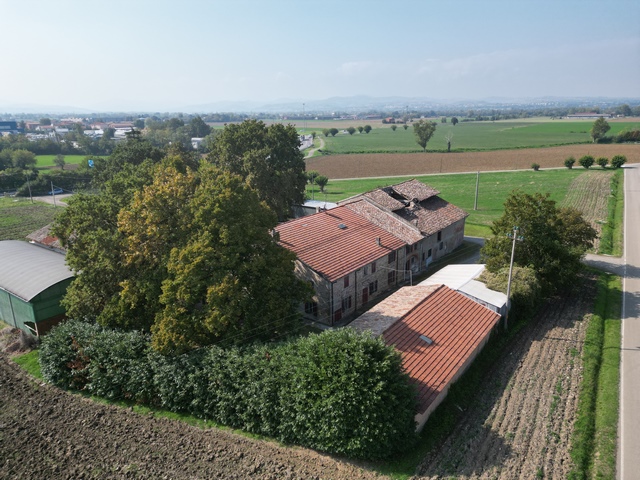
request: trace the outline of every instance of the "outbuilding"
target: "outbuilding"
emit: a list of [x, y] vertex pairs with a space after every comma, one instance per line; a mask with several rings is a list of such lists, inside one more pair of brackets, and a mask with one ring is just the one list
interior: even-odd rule
[[27, 242], [12, 240], [0, 241], [0, 317], [5, 323], [38, 336], [51, 328], [65, 317], [65, 311], [60, 302], [73, 278], [73, 274], [66, 264], [64, 255]]

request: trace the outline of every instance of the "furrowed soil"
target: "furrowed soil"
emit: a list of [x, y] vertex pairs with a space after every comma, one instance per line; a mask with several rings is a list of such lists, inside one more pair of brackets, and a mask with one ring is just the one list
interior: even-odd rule
[[450, 436], [437, 450], [430, 453], [418, 468], [418, 478], [433, 479], [453, 478], [466, 479], [531, 479], [535, 478], [564, 479], [573, 466], [569, 452], [582, 372], [581, 360], [586, 326], [585, 316], [592, 312], [595, 289], [594, 279], [587, 279], [578, 293], [549, 301], [533, 321], [518, 333], [516, 340], [506, 349], [498, 362], [487, 374], [485, 386]]
[[281, 447], [273, 443], [250, 439], [216, 429], [202, 429], [179, 422], [136, 413], [124, 408], [99, 404], [78, 395], [74, 395], [45, 384], [38, 383], [28, 376], [4, 354], [0, 354], [0, 479], [217, 479], [329, 479], [380, 478], [375, 474], [306, 449]]
[[[559, 147], [458, 153], [365, 154], [333, 155], [311, 158], [306, 161], [307, 170], [315, 170], [332, 180], [352, 178], [423, 175], [428, 174], [529, 169], [533, 163], [539, 164], [541, 168], [563, 168], [565, 159], [572, 156], [577, 160], [584, 155], [611, 158], [616, 155], [625, 155], [628, 163], [640, 163], [640, 145], [628, 144], [578, 144]], [[574, 168], [581, 168], [576, 161]]]

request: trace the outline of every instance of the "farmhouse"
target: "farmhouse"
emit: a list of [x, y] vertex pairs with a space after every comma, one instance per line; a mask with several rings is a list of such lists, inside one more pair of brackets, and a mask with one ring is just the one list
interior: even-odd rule
[[467, 213], [461, 209], [445, 201], [438, 196], [440, 192], [416, 180], [412, 179], [398, 184], [364, 193], [345, 200], [339, 203], [363, 215], [384, 228], [394, 228], [384, 222], [388, 216], [382, 216], [379, 212], [386, 212], [399, 221], [416, 229], [420, 232], [422, 239], [418, 242], [413, 244], [407, 254], [405, 268], [415, 274], [427, 269], [430, 263], [452, 251], [463, 243], [464, 235], [464, 226]]
[[463, 242], [465, 212], [437, 197], [437, 191], [415, 180], [365, 193], [341, 202], [338, 207], [280, 224], [276, 229], [281, 245], [296, 253], [296, 274], [314, 288], [315, 296], [305, 306], [305, 317], [329, 325], [352, 318], [356, 312], [382, 293], [408, 281], [412, 282], [413, 275], [425, 270], [432, 261], [455, 249]]
[[353, 321], [349, 327], [361, 332], [369, 331], [375, 336], [382, 336], [386, 345], [392, 345], [401, 354], [404, 367], [418, 392], [419, 407], [416, 419], [418, 432], [422, 429], [429, 416], [445, 398], [451, 385], [463, 374], [486, 343], [492, 330], [498, 323], [500, 315], [444, 285], [427, 285], [402, 288]]
[[60, 301], [72, 279], [73, 274], [66, 265], [64, 255], [23, 241], [8, 240], [0, 242], [0, 258], [2, 258], [2, 267], [0, 271], [0, 319], [15, 327], [37, 335], [43, 333], [64, 318], [64, 308], [60, 305]]
[[[329, 210], [292, 220], [279, 225], [276, 229], [280, 244], [295, 253], [297, 257], [295, 268], [297, 276], [310, 283], [316, 294], [305, 306], [305, 315], [309, 318], [331, 326], [352, 314], [358, 309], [385, 291], [396, 286], [406, 278], [402, 267], [405, 261], [407, 241], [399, 236], [384, 229], [343, 205]], [[415, 240], [421, 238], [416, 233]]]

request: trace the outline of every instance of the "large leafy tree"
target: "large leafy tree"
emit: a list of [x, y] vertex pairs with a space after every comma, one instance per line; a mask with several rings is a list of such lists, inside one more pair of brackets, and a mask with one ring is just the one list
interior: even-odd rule
[[257, 192], [259, 199], [265, 202], [277, 215], [280, 220], [289, 216], [292, 204], [304, 202], [306, 181], [305, 172], [304, 155], [299, 149], [299, 139], [296, 129], [290, 125], [286, 126], [278, 123], [268, 126], [261, 121], [247, 120], [240, 124], [233, 124], [226, 126], [223, 132], [215, 138], [208, 157], [209, 161], [222, 170], [238, 175], [253, 189]]
[[297, 321], [295, 307], [307, 295], [307, 287], [294, 276], [294, 255], [279, 246], [270, 233], [276, 224], [276, 216], [240, 177], [205, 163], [196, 171], [180, 155], [170, 155], [155, 166], [149, 160], [137, 167], [129, 164], [108, 183], [108, 195], [98, 195], [71, 202], [55, 229], [69, 249], [68, 264], [78, 273], [64, 301], [70, 315], [95, 318], [103, 325], [151, 331], [154, 348], [165, 353], [179, 353], [211, 343], [238, 343], [248, 340], [269, 338], [286, 334]]
[[417, 143], [422, 147], [425, 152], [427, 144], [435, 132], [437, 124], [435, 122], [429, 121], [425, 119], [421, 119], [413, 124], [415, 134]]
[[514, 226], [519, 226], [519, 235], [524, 236], [524, 241], [516, 243], [514, 264], [524, 267], [531, 267], [535, 272], [546, 294], [571, 284], [581, 267], [581, 260], [586, 251], [591, 247], [596, 236], [596, 231], [583, 218], [579, 211], [572, 208], [557, 208], [555, 202], [549, 198], [549, 194], [544, 195], [539, 193], [531, 195], [515, 190], [506, 200], [504, 213], [492, 226], [493, 237], [488, 240], [482, 250], [482, 256], [489, 272], [496, 272], [509, 265], [512, 246], [512, 240], [506, 235], [511, 234]]
[[599, 117], [594, 123], [591, 130], [590, 134], [592, 138], [594, 143], [596, 143], [605, 136], [610, 129], [611, 128], [608, 122], [603, 117]]

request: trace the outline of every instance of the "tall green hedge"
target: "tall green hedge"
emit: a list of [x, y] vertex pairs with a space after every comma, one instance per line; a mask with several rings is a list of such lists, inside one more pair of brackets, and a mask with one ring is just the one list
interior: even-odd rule
[[330, 331], [281, 344], [224, 349], [210, 346], [181, 356], [163, 356], [149, 348], [149, 337], [137, 332], [120, 332], [77, 321], [69, 321], [55, 328], [42, 341], [40, 360], [44, 377], [58, 386], [83, 390], [111, 399], [122, 398], [183, 412], [247, 431], [276, 438], [281, 441], [355, 458], [383, 458], [410, 447], [416, 439], [414, 417], [417, 406], [417, 395], [402, 367], [400, 354], [380, 340], [346, 329]]

